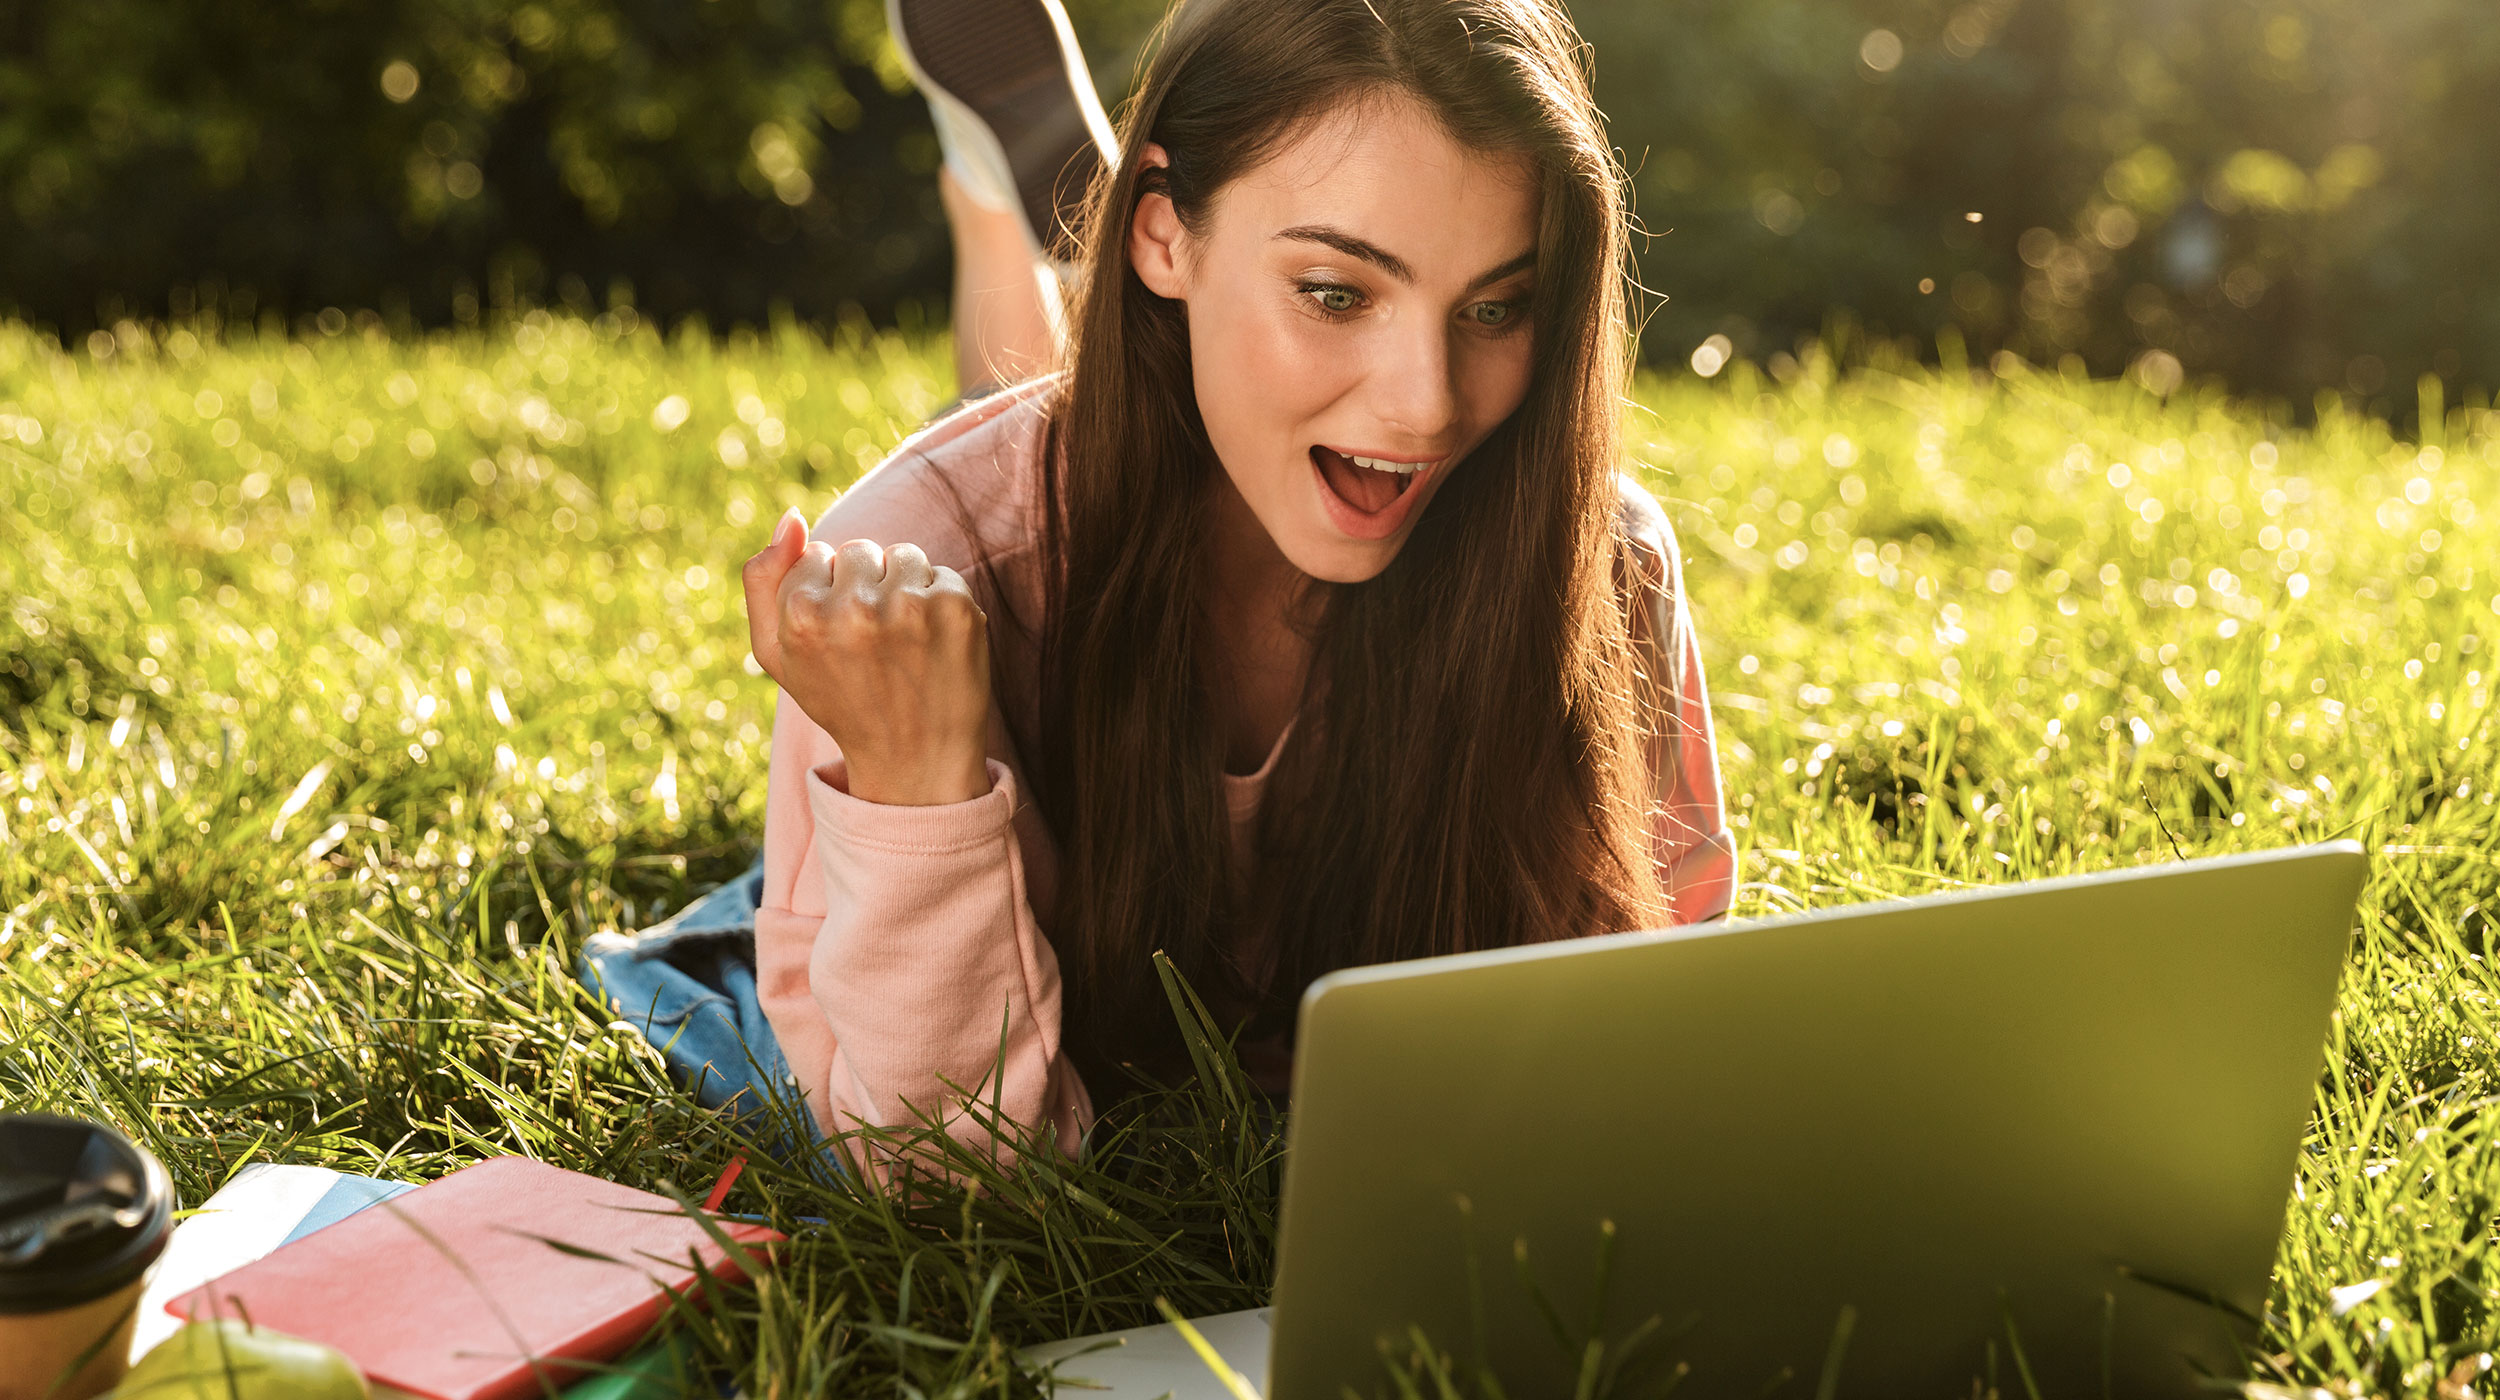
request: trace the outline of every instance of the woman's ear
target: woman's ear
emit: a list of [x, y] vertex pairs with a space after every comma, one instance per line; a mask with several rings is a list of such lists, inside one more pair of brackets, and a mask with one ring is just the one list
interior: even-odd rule
[[[1139, 196], [1128, 231], [1128, 259], [1141, 282], [1156, 295], [1171, 299], [1184, 299], [1184, 244], [1188, 236], [1169, 195], [1157, 189]], [[1169, 155], [1159, 144], [1147, 143], [1140, 154], [1139, 169], [1169, 168]]]

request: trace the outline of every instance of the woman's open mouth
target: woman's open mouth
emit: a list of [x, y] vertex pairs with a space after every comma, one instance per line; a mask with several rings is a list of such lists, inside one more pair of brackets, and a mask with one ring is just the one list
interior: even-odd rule
[[1406, 461], [1348, 453], [1317, 444], [1309, 452], [1329, 513], [1341, 529], [1359, 538], [1380, 539], [1394, 533], [1402, 523], [1424, 478], [1438, 465], [1437, 461]]

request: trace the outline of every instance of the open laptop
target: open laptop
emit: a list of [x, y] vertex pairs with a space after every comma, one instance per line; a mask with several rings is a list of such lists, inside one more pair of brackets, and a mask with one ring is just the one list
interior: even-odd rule
[[[1381, 1341], [1402, 1352], [1413, 1327], [1465, 1367], [1489, 1364], [1511, 1396], [1569, 1394], [1590, 1333], [1616, 1345], [1656, 1318], [1633, 1357], [1684, 1397], [1791, 1395], [1954, 1396], [1993, 1379], [2001, 1394], [2187, 1396], [2201, 1374], [2236, 1375], [2264, 1302], [2367, 860], [2357, 844], [2341, 842], [1821, 911], [1773, 920], [1596, 938], [1344, 971], [1311, 986], [1301, 1016], [1273, 1307], [1199, 1320], [1198, 1328], [1251, 1388], [1273, 1400], [1329, 1400], [1390, 1390]], [[1152, 1327], [1030, 1349], [1028, 1361], [1055, 1364], [1059, 1396], [1235, 1400], [1172, 1327]], [[1601, 1321], [1594, 1284], [1602, 1229], [1611, 1227], [1611, 1270]], [[1562, 1341], [1531, 1296], [1531, 1281], [1562, 1325]]]

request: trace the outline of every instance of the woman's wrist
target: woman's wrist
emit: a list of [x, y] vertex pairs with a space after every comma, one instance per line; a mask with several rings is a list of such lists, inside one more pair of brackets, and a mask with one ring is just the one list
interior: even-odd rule
[[845, 786], [849, 795], [862, 801], [888, 806], [938, 806], [970, 801], [990, 793], [994, 785], [983, 757], [941, 765], [890, 767], [871, 764], [864, 767], [855, 756], [848, 759]]

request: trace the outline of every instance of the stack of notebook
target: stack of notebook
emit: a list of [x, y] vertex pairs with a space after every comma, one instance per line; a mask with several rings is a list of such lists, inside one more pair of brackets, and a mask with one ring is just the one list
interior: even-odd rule
[[781, 1235], [755, 1223], [692, 1215], [669, 1199], [520, 1157], [484, 1161], [421, 1188], [293, 1166], [249, 1168], [178, 1231], [143, 1307], [134, 1353], [153, 1346], [184, 1318], [232, 1317], [337, 1348], [364, 1371], [379, 1398], [397, 1394], [428, 1400], [520, 1400], [571, 1387], [580, 1400], [618, 1400], [635, 1392], [636, 1375], [676, 1369], [667, 1352], [636, 1354], [674, 1296], [699, 1295], [699, 1278], [742, 1279]]

